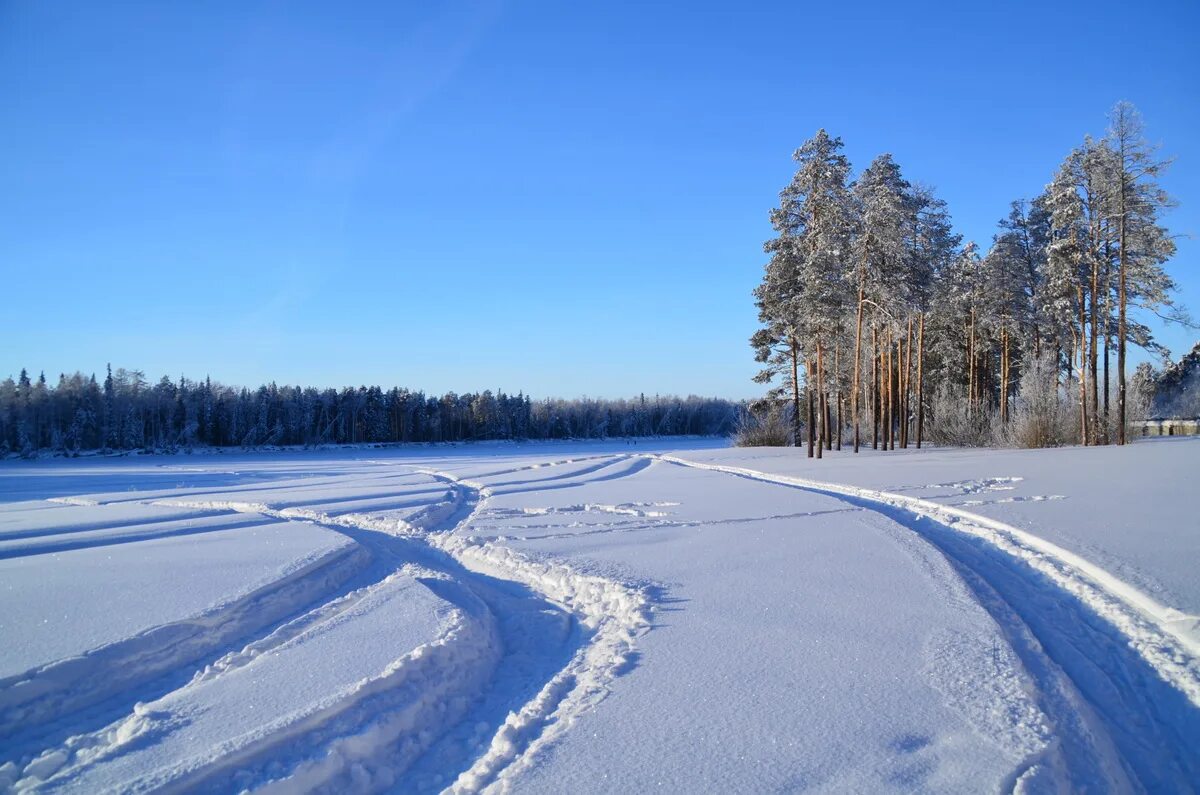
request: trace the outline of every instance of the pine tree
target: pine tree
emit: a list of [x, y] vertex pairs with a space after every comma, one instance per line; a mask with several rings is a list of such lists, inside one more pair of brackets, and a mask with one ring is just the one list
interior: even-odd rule
[[924, 393], [926, 343], [926, 319], [931, 309], [939, 281], [950, 269], [958, 254], [962, 237], [954, 232], [946, 203], [935, 196], [930, 187], [918, 185], [912, 191], [912, 231], [907, 241], [910, 248], [908, 263], [908, 296], [911, 309], [917, 313], [917, 347], [915, 399], [916, 403], [916, 446], [920, 448], [923, 440], [925, 409]]
[[856, 300], [853, 376], [851, 387], [851, 410], [854, 452], [858, 453], [860, 445], [860, 420], [859, 399], [864, 315], [868, 306], [873, 308], [877, 318], [892, 318], [907, 291], [901, 279], [907, 273], [906, 261], [911, 251], [906, 244], [906, 234], [913, 205], [909, 184], [905, 181], [890, 154], [882, 154], [870, 164], [853, 187], [859, 218], [852, 250], [854, 269], [851, 278], [857, 291]]
[[1173, 284], [1161, 266], [1175, 253], [1175, 243], [1159, 222], [1161, 215], [1173, 203], [1157, 181], [1170, 161], [1158, 158], [1157, 149], [1144, 138], [1144, 126], [1139, 113], [1130, 103], [1120, 102], [1110, 112], [1110, 127], [1106, 144], [1117, 157], [1115, 184], [1111, 186], [1110, 202], [1117, 230], [1118, 285], [1117, 362], [1117, 424], [1118, 444], [1126, 444], [1127, 405], [1126, 396], [1126, 353], [1129, 336], [1128, 306], [1131, 298], [1151, 308], [1168, 303]]
[[[829, 388], [842, 380], [839, 373], [826, 381], [826, 361], [848, 329], [842, 308], [852, 303], [853, 290], [847, 278], [852, 254], [850, 247], [854, 225], [853, 199], [848, 186], [851, 165], [841, 152], [842, 142], [822, 129], [793, 154], [800, 165], [792, 181], [784, 191], [785, 206], [794, 211], [785, 220], [794, 242], [802, 287], [796, 302], [796, 320], [812, 376], [805, 385], [809, 393], [816, 387], [817, 424], [820, 438], [816, 456], [821, 457], [821, 449], [831, 449]], [[809, 423], [809, 445], [813, 444], [813, 425]]]

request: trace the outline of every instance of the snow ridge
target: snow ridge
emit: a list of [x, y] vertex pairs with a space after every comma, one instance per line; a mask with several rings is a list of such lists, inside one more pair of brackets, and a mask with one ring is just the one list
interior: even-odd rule
[[[600, 702], [608, 694], [611, 681], [629, 667], [637, 638], [649, 630], [650, 601], [644, 589], [599, 576], [581, 573], [567, 564], [530, 557], [509, 547], [455, 532], [430, 535], [428, 541], [473, 571], [523, 583], [575, 614], [589, 635], [566, 667], [557, 673], [523, 709], [510, 714], [482, 756], [447, 789], [455, 793], [477, 792], [492, 783], [505, 792], [516, 776], [533, 762], [537, 754], [566, 732], [580, 715]], [[423, 473], [477, 493], [481, 510], [493, 491], [488, 485], [442, 472], [423, 469]], [[468, 529], [465, 521], [460, 530]]]
[[[289, 520], [313, 522], [327, 527], [373, 531], [412, 541], [444, 555], [471, 572], [521, 584], [575, 615], [582, 632], [581, 643], [567, 665], [551, 677], [531, 701], [509, 714], [479, 756], [447, 789], [455, 793], [477, 792], [492, 784], [504, 790], [518, 773], [531, 764], [536, 755], [569, 729], [577, 717], [607, 696], [611, 680], [629, 668], [637, 638], [649, 629], [650, 601], [644, 588], [581, 572], [563, 563], [531, 557], [508, 547], [464, 534], [493, 491], [493, 486], [438, 471], [417, 468], [416, 472], [433, 478], [449, 486], [443, 497], [407, 519], [360, 513], [331, 515], [315, 509], [299, 507], [276, 509], [262, 503], [214, 500], [160, 500], [154, 504], [203, 509], [222, 509]], [[326, 761], [306, 763], [280, 782], [308, 789], [317, 784], [341, 781], [369, 791], [388, 784], [416, 758], [411, 750], [398, 757], [393, 745], [402, 730], [372, 729], [371, 734], [379, 739], [367, 752], [358, 743], [353, 765], [337, 743], [331, 745]], [[310, 615], [218, 661], [195, 677], [199, 683], [245, 663], [300, 631], [317, 617]], [[445, 731], [453, 719], [438, 721], [411, 721], [404, 725], [432, 738]], [[636, 506], [603, 506], [615, 513], [637, 512]], [[359, 770], [353, 782], [342, 781], [347, 769]], [[324, 612], [338, 612], [340, 604], [322, 606]], [[588, 469], [594, 471], [614, 462], [610, 456], [607, 462]], [[361, 772], [371, 768], [373, 779]], [[361, 764], [370, 756], [373, 765]]]
[[[458, 592], [471, 605], [469, 610], [456, 608], [449, 612], [449, 627], [440, 636], [397, 659], [378, 676], [362, 681], [350, 694], [308, 717], [298, 725], [270, 732], [235, 753], [221, 756], [209, 766], [174, 780], [166, 791], [178, 792], [209, 788], [226, 779], [261, 792], [374, 791], [391, 786], [396, 776], [465, 712], [473, 695], [485, 687], [499, 656], [496, 621], [486, 609], [463, 589]], [[401, 568], [397, 574], [450, 583], [445, 574], [410, 565]], [[272, 772], [281, 769], [290, 771], [281, 778]]]
[[193, 618], [155, 627], [138, 635], [71, 658], [63, 659], [0, 681], [0, 739], [24, 727], [46, 724], [100, 701], [131, 686], [180, 667], [237, 638], [244, 637], [329, 594], [371, 563], [371, 552], [355, 545], [348, 545], [325, 554], [252, 593]]
[[[696, 462], [672, 455], [650, 456], [676, 465], [718, 472], [828, 495], [886, 515], [938, 547], [962, 573], [1019, 651], [1048, 658], [1038, 662], [1050, 672], [1042, 681], [1047, 691], [1076, 690], [1058, 700], [1090, 703], [1059, 719], [1092, 723], [1081, 730], [1107, 733], [1120, 750], [1121, 762], [1149, 789], [1177, 789], [1200, 776], [1200, 759], [1194, 742], [1200, 735], [1200, 639], [1196, 631], [1197, 619], [1161, 604], [1092, 563], [1048, 541], [1001, 522], [932, 501], [858, 487], [766, 473], [739, 467]], [[1132, 712], [1154, 717], [1141, 726], [1121, 716]], [[1014, 625], [1028, 638], [1015, 637]]]

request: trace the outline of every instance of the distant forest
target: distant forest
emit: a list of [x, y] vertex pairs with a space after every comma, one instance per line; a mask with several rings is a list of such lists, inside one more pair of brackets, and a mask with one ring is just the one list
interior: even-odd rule
[[732, 401], [691, 396], [685, 398], [642, 395], [633, 400], [559, 399], [537, 400], [500, 391], [434, 396], [401, 388], [359, 387], [342, 389], [265, 385], [253, 390], [220, 385], [211, 381], [164, 378], [152, 385], [142, 371], [108, 368], [104, 380], [81, 374], [61, 375], [56, 385], [50, 387], [43, 374], [33, 380], [24, 369], [16, 381], [9, 377], [0, 383], [0, 454], [33, 456], [40, 451], [76, 452], [88, 450], [172, 450], [202, 446], [214, 447], [458, 441], [508, 439], [517, 440], [731, 434], [742, 408]]

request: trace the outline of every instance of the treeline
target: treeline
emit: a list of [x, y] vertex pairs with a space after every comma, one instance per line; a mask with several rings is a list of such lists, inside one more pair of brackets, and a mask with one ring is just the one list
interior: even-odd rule
[[1011, 424], [1016, 410], [1047, 404], [1046, 395], [1020, 395], [1021, 383], [1049, 392], [1059, 416], [1069, 417], [1071, 440], [1048, 434], [1044, 443], [1123, 444], [1129, 418], [1126, 361], [1129, 344], [1161, 352], [1147, 327], [1130, 316], [1134, 307], [1186, 322], [1169, 297], [1175, 286], [1162, 267], [1176, 248], [1160, 217], [1173, 204], [1158, 182], [1166, 163], [1146, 140], [1139, 114], [1126, 102], [1111, 110], [1109, 132], [1101, 139], [1088, 138], [1067, 156], [1044, 190], [1030, 201], [1014, 201], [986, 252], [954, 233], [946, 205], [930, 188], [908, 181], [890, 155], [880, 155], [854, 179], [840, 140], [822, 130], [793, 154], [800, 166], [769, 217], [777, 235], [764, 245], [770, 258], [755, 296], [762, 328], [750, 339], [758, 361], [766, 366], [755, 380], [776, 385], [756, 408], [757, 423], [764, 427], [786, 422], [792, 444], [807, 444], [809, 456], [841, 446], [845, 434], [856, 453], [868, 434], [873, 447], [921, 446], [927, 419], [938, 429], [952, 425], [977, 427], [981, 441], [996, 436], [989, 428]]
[[0, 453], [30, 456], [44, 450], [71, 453], [87, 450], [171, 450], [201, 446], [213, 447], [457, 441], [505, 439], [515, 440], [729, 434], [736, 425], [740, 404], [720, 399], [641, 396], [632, 400], [531, 400], [527, 395], [485, 391], [474, 394], [431, 396], [401, 388], [361, 387], [338, 390], [266, 385], [253, 390], [182, 378], [149, 383], [142, 371], [109, 368], [103, 381], [78, 373], [60, 376], [56, 385], [50, 387], [43, 374], [32, 380], [24, 369], [17, 380], [0, 381]]
[[1154, 374], [1153, 385], [1153, 396], [1149, 409], [1150, 416], [1161, 418], [1200, 418], [1200, 342], [1197, 342], [1191, 351], [1183, 356], [1178, 362], [1168, 365], [1159, 373]]

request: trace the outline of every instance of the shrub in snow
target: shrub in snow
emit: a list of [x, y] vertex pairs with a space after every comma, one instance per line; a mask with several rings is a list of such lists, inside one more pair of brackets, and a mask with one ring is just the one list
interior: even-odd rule
[[1009, 447], [1036, 448], [1059, 446], [1077, 441], [1078, 435], [1077, 412], [1069, 397], [1060, 390], [1056, 362], [1052, 355], [1047, 354], [1031, 361], [1021, 379], [1019, 391], [1010, 420], [999, 429], [999, 441]]
[[779, 403], [772, 401], [762, 404], [754, 404], [741, 414], [732, 438], [735, 446], [744, 447], [767, 446], [787, 446], [791, 444], [792, 435], [788, 413]]
[[948, 385], [941, 385], [935, 392], [931, 401], [927, 425], [928, 436], [935, 444], [943, 446], [976, 447], [990, 446], [995, 443], [996, 431], [995, 411], [986, 404], [972, 406], [970, 401], [963, 400], [960, 395], [954, 394]]

